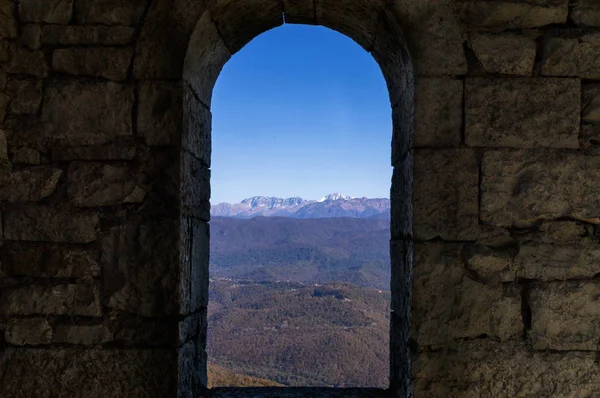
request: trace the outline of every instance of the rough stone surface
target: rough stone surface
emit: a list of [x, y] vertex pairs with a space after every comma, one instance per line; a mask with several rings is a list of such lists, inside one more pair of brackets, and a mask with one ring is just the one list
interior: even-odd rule
[[598, 351], [600, 347], [600, 284], [596, 282], [567, 282], [543, 285], [533, 288], [530, 297], [530, 302], [532, 322], [529, 334], [533, 342], [534, 349], [549, 350], [583, 350]]
[[588, 79], [600, 79], [600, 56], [597, 49], [600, 48], [600, 34], [596, 33], [583, 36], [579, 38], [553, 38], [547, 41], [544, 48], [544, 57], [542, 69], [542, 74], [546, 76], [570, 76]]
[[534, 63], [536, 55], [536, 43], [533, 37], [515, 35], [475, 34], [471, 40], [471, 44], [472, 48], [485, 71], [491, 74], [500, 74], [526, 76], [532, 76]]
[[546, 4], [541, 3], [536, 0], [526, 0], [522, 2], [502, 1], [470, 1], [465, 3], [463, 7], [463, 16], [465, 20], [469, 25], [482, 27], [515, 28], [531, 28], [540, 27], [552, 24], [563, 24], [567, 22], [568, 10], [568, 0], [562, 0]]
[[[47, 129], [47, 134], [62, 145], [68, 146], [91, 145], [101, 145], [109, 143], [118, 137], [132, 136], [132, 123], [131, 118], [133, 103], [133, 90], [129, 86], [110, 82], [104, 83], [82, 83], [73, 81], [65, 83], [61, 82], [54, 83], [47, 87], [44, 97], [42, 108], [42, 121], [46, 123]], [[68, 97], [69, 101], [65, 101]]]
[[206, 167], [210, 167], [211, 163], [211, 135], [212, 113], [202, 103], [195, 98], [188, 86], [184, 91], [183, 127], [182, 140], [181, 146], [183, 150], [187, 151], [201, 161]]
[[128, 225], [111, 228], [109, 235], [102, 240], [102, 257], [104, 293], [105, 303], [109, 307], [130, 313], [146, 316], [160, 316], [177, 314], [178, 296], [178, 251], [177, 238], [172, 232], [177, 224], [171, 220], [156, 220], [155, 222], [139, 225]]
[[9, 79], [6, 87], [6, 91], [10, 98], [10, 102], [8, 106], [8, 112], [15, 114], [36, 114], [39, 108], [42, 100], [42, 81], [37, 79]]
[[10, 38], [15, 38], [17, 35], [17, 27], [14, 15], [14, 9], [13, 2], [8, 0], [2, 0], [0, 3], [0, 40]]
[[199, 160], [183, 151], [181, 158], [182, 159], [181, 168], [181, 190], [182, 212], [195, 218], [204, 221], [209, 221], [210, 217], [210, 170], [204, 166]]
[[89, 243], [96, 240], [96, 228], [100, 219], [95, 212], [77, 212], [60, 210], [47, 206], [29, 206], [12, 206], [4, 214], [4, 238], [10, 240], [81, 243]]
[[[413, 203], [418, 204], [414, 209], [413, 233], [416, 240], [427, 240], [439, 237], [448, 240], [476, 240], [478, 232], [478, 181], [479, 177], [478, 164], [473, 151], [467, 149], [435, 150], [415, 150], [414, 167], [414, 188]], [[454, 182], [461, 181], [460, 185]]]
[[73, 0], [47, 0], [42, 2], [35, 0], [19, 0], [19, 16], [22, 21], [31, 22], [42, 22], [50, 24], [66, 24], [70, 22], [73, 9]]
[[415, 246], [415, 265], [413, 277], [413, 298], [412, 315], [414, 336], [420, 345], [439, 344], [462, 338], [473, 338], [484, 335], [502, 340], [519, 339], [523, 332], [520, 291], [517, 287], [505, 287], [499, 284], [485, 284], [470, 277], [463, 266], [460, 254], [463, 247], [459, 244], [417, 244]]
[[578, 138], [579, 132], [581, 101], [581, 85], [578, 79], [500, 79], [474, 78], [466, 80], [465, 91], [466, 133], [466, 144], [470, 146], [528, 148], [538, 147], [579, 148]]
[[26, 46], [32, 50], [38, 50], [41, 45], [41, 26], [38, 24], [28, 24], [23, 27], [21, 35], [21, 42]]
[[29, 148], [18, 148], [14, 153], [11, 161], [15, 164], [34, 165], [39, 165], [41, 162], [41, 156], [39, 151]]
[[571, 19], [578, 25], [585, 26], [600, 27], [600, 5], [597, 1], [593, 0], [578, 0], [575, 4], [571, 13]]
[[41, 34], [41, 43], [46, 44], [75, 45], [123, 45], [131, 43], [134, 38], [135, 33], [135, 29], [131, 27], [121, 26], [107, 27], [109, 26], [80, 26], [44, 25]]
[[140, 85], [139, 93], [138, 118], [138, 135], [144, 137], [148, 145], [153, 146], [166, 146], [177, 142], [180, 138], [182, 115], [182, 93], [180, 84], [176, 84], [161, 82], [145, 82]]
[[64, 348], [51, 350], [43, 349], [19, 349], [9, 348], [0, 353], [0, 373], [11, 380], [20, 380], [20, 383], [0, 383], [0, 395], [5, 397], [20, 396], [50, 396], [40, 392], [56, 392], [60, 397], [79, 396], [123, 396], [164, 397], [177, 395], [176, 350], [145, 350], [87, 349]]
[[133, 25], [137, 24], [145, 9], [148, 0], [75, 0], [76, 21], [80, 24], [117, 25]]
[[0, 314], [5, 315], [32, 315], [36, 314], [51, 315], [66, 315], [97, 316], [101, 316], [100, 296], [98, 288], [92, 285], [80, 284], [67, 284], [69, 285], [46, 286], [30, 285], [4, 287], [0, 293]]
[[101, 146], [82, 146], [62, 148], [58, 148], [52, 152], [52, 160], [62, 162], [76, 160], [107, 160], [111, 161], [116, 160], [131, 160], [135, 157], [137, 148], [133, 142], [119, 142], [114, 144]]
[[415, 104], [415, 122], [414, 143], [415, 147], [455, 147], [460, 144], [463, 119], [463, 85], [462, 81], [436, 78], [419, 78], [416, 83]]
[[52, 329], [48, 322], [45, 318], [33, 318], [31, 319], [11, 319], [8, 323], [5, 335], [5, 339], [9, 344], [18, 345], [35, 345], [50, 344], [52, 337]]
[[11, 202], [37, 202], [53, 194], [60, 179], [63, 173], [62, 170], [42, 166], [10, 173], [5, 184], [0, 182], [0, 200]]
[[54, 51], [52, 67], [57, 71], [80, 76], [103, 77], [110, 80], [119, 81], [125, 80], [127, 76], [127, 72], [133, 55], [133, 49], [121, 48], [72, 48], [70, 49], [58, 49]]
[[58, 278], [75, 278], [96, 277], [100, 275], [99, 255], [95, 249], [68, 248], [55, 245], [9, 242], [5, 242], [1, 255], [1, 269], [3, 274], [11, 276], [23, 276], [43, 278], [53, 277]]
[[137, 203], [143, 200], [143, 196], [133, 195], [135, 190], [140, 188], [133, 177], [131, 172], [125, 167], [121, 167], [97, 163], [72, 162], [69, 168], [67, 183], [67, 188], [69, 197], [74, 205], [78, 207], [91, 207], [110, 206], [123, 203]]
[[582, 122], [589, 124], [600, 125], [600, 84], [587, 84], [582, 86], [583, 91], [582, 100]]
[[498, 343], [485, 339], [470, 341], [460, 341], [430, 352], [420, 352], [413, 362], [413, 397], [443, 398], [452, 397], [489, 397], [510, 398], [519, 396], [556, 397], [579, 397], [592, 398], [600, 393], [600, 367], [596, 359], [598, 354], [577, 352], [567, 353], [545, 352], [531, 352], [525, 343]]
[[522, 243], [516, 260], [519, 267], [519, 276], [524, 278], [545, 281], [590, 278], [600, 274], [600, 245], [596, 243], [588, 242], [580, 244], [559, 245], [551, 244], [546, 245], [533, 243]]
[[105, 326], [99, 325], [95, 326], [75, 325], [58, 325], [53, 329], [52, 340], [53, 343], [81, 344], [90, 345], [98, 345], [113, 340], [110, 332]]
[[566, 216], [595, 223], [600, 222], [600, 207], [599, 196], [595, 184], [590, 183], [600, 177], [600, 156], [584, 156], [556, 150], [540, 149], [538, 150], [501, 151], [488, 151], [484, 154], [482, 163], [481, 204], [480, 217], [484, 222], [499, 226], [511, 226], [543, 219], [553, 219]]
[[316, 18], [315, 3], [314, 1], [292, 0], [282, 0], [283, 6], [283, 10], [286, 24], [287, 23], [308, 24], [313, 25], [317, 24]]
[[26, 49], [18, 48], [12, 52], [7, 70], [9, 73], [16, 74], [29, 75], [39, 77], [46, 77], [48, 74], [48, 66], [43, 52], [39, 51], [31, 51]]

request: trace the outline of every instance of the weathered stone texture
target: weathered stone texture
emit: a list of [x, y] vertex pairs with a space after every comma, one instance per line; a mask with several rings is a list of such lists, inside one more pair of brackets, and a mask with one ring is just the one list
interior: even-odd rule
[[45, 318], [33, 318], [31, 319], [13, 319], [9, 320], [5, 334], [5, 339], [9, 344], [18, 345], [39, 345], [51, 343], [52, 333], [52, 329], [48, 322]]
[[109, 235], [102, 241], [102, 251], [103, 280], [105, 304], [112, 308], [131, 313], [146, 316], [152, 316], [173, 315], [178, 313], [177, 306], [179, 302], [178, 289], [179, 255], [177, 241], [178, 237], [172, 234], [178, 224], [171, 220], [157, 220], [153, 222], [141, 225], [128, 225], [112, 228]]
[[41, 162], [41, 155], [39, 151], [29, 148], [24, 147], [24, 148], [17, 148], [13, 154], [12, 161], [14, 164], [35, 165], [39, 165]]
[[39, 108], [42, 100], [42, 81], [37, 79], [33, 80], [29, 79], [9, 79], [6, 87], [6, 91], [10, 98], [10, 101], [8, 107], [9, 112], [15, 114], [36, 114]]
[[60, 179], [63, 173], [62, 170], [46, 167], [36, 167], [34, 168], [21, 170], [9, 174], [6, 183], [0, 182], [0, 200], [11, 202], [37, 202], [53, 194]]
[[119, 25], [133, 25], [137, 24], [144, 11], [148, 0], [75, 0], [76, 19], [79, 24]]
[[413, 277], [413, 298], [412, 315], [414, 335], [420, 345], [441, 344], [455, 339], [466, 338], [473, 338], [484, 335], [503, 340], [518, 339], [522, 335], [524, 327], [522, 320], [520, 290], [515, 286], [503, 286], [499, 284], [487, 284], [474, 280], [466, 271], [461, 259], [462, 244], [422, 244], [416, 243], [415, 248], [415, 265]]
[[579, 132], [581, 101], [581, 85], [579, 79], [499, 79], [473, 78], [466, 80], [465, 93], [466, 133], [465, 142], [470, 146], [528, 148], [536, 147], [579, 148], [578, 136]]
[[578, 25], [587, 26], [600, 27], [600, 4], [595, 0], [577, 0], [570, 15], [572, 20]]
[[43, 1], [33, 0], [19, 0], [19, 16], [22, 21], [31, 22], [42, 22], [52, 24], [66, 24], [70, 22], [73, 9], [73, 0], [47, 0]]
[[14, 15], [14, 9], [13, 2], [9, 0], [2, 0], [0, 3], [0, 40], [10, 38], [15, 38], [17, 35], [17, 27]]
[[55, 245], [47, 245], [6, 242], [1, 253], [1, 270], [5, 275], [14, 276], [73, 278], [95, 277], [100, 275], [100, 268], [97, 251], [93, 249], [80, 249], [68, 248]]
[[135, 157], [137, 149], [135, 144], [131, 142], [116, 142], [118, 143], [101, 146], [80, 146], [54, 149], [52, 153], [52, 160], [62, 162], [76, 160], [107, 160], [111, 161], [116, 160], [131, 160]]
[[7, 69], [8, 73], [28, 75], [39, 77], [46, 77], [48, 74], [48, 66], [43, 52], [39, 51], [32, 51], [22, 48], [18, 48], [13, 51]]
[[533, 342], [534, 349], [549, 350], [585, 350], [598, 351], [600, 347], [600, 284], [596, 282], [565, 282], [563, 283], [545, 284], [534, 288], [530, 295], [530, 302], [532, 321], [529, 335]]
[[69, 197], [74, 205], [78, 207], [90, 207], [109, 206], [124, 203], [139, 203], [145, 197], [135, 190], [142, 190], [137, 183], [130, 170], [126, 167], [113, 166], [99, 163], [94, 163], [72, 162], [69, 168], [68, 175], [67, 188]]
[[9, 240], [80, 243], [89, 243], [96, 240], [96, 230], [99, 220], [98, 215], [94, 212], [85, 213], [60, 210], [47, 206], [11, 206], [4, 215], [4, 237]]
[[40, 40], [41, 32], [41, 26], [38, 24], [28, 24], [23, 26], [21, 36], [21, 42], [26, 46], [32, 50], [38, 50], [41, 46], [41, 38]]
[[483, 397], [511, 398], [516, 397], [571, 397], [592, 398], [600, 394], [600, 367], [597, 361], [597, 354], [576, 352], [571, 353], [537, 352], [532, 353], [524, 343], [496, 343], [486, 339], [470, 341], [462, 341], [428, 352], [420, 352], [413, 362], [413, 394], [414, 398]]
[[315, 1], [282, 0], [285, 23], [308, 24], [313, 25], [317, 24], [316, 18], [315, 5]]
[[435, 78], [417, 78], [415, 93], [415, 118], [414, 147], [455, 147], [460, 144], [462, 132], [463, 114], [463, 81]]
[[189, 87], [184, 88], [183, 130], [181, 146], [183, 150], [187, 151], [193, 155], [203, 163], [206, 167], [210, 167], [211, 163], [211, 135], [212, 115], [210, 110], [195, 98]]
[[5, 315], [32, 315], [36, 314], [51, 315], [70, 315], [93, 316], [97, 317], [101, 315], [100, 297], [99, 290], [96, 286], [84, 284], [70, 284], [66, 285], [48, 286], [27, 285], [4, 287], [0, 293], [0, 314]]
[[6, 397], [26, 396], [31, 397], [44, 397], [57, 396], [61, 397], [84, 396], [93, 397], [97, 396], [160, 397], [173, 396], [177, 395], [176, 350], [128, 350], [84, 349], [64, 348], [52, 350], [44, 349], [19, 349], [9, 348], [0, 353], [0, 372], [9, 380], [16, 380], [20, 382], [0, 383], [0, 395]]
[[600, 84], [587, 84], [582, 86], [582, 92], [583, 90], [582, 99], [582, 122], [589, 124], [600, 125]]
[[54, 50], [52, 66], [55, 70], [73, 75], [97, 77], [103, 77], [110, 80], [119, 81], [125, 80], [127, 76], [127, 72], [133, 55], [133, 49], [123, 48], [80, 48], [60, 49]]
[[522, 35], [475, 34], [471, 40], [471, 46], [486, 72], [493, 74], [501, 74], [527, 76], [532, 76], [534, 63], [536, 55], [536, 43], [535, 38]]
[[544, 48], [544, 57], [542, 69], [542, 74], [546, 76], [571, 76], [589, 79], [600, 79], [600, 34], [596, 33], [583, 36], [579, 38], [553, 38], [547, 41]]
[[49, 137], [62, 145], [68, 146], [89, 145], [100, 145], [108, 143], [118, 137], [133, 135], [131, 117], [134, 97], [132, 87], [111, 82], [103, 83], [82, 83], [73, 81], [65, 83], [61, 82], [52, 83], [47, 87], [44, 97], [42, 108], [42, 121], [46, 123]]
[[600, 157], [579, 155], [561, 151], [540, 149], [538, 150], [503, 151], [489, 151], [485, 153], [482, 161], [481, 206], [480, 217], [484, 222], [499, 226], [510, 226], [542, 219], [553, 219], [566, 216], [597, 223], [600, 216], [600, 196], [593, 182], [600, 178]]
[[453, 149], [451, 150], [415, 150], [414, 167], [414, 193], [413, 197], [414, 213], [413, 233], [416, 240], [427, 240], [439, 237], [446, 240], [476, 240], [478, 233], [478, 190], [479, 168], [473, 151], [466, 149]]
[[106, 326], [100, 325], [89, 326], [81, 325], [58, 325], [53, 329], [52, 338], [52, 342], [55, 343], [83, 344], [88, 345], [98, 345], [112, 340], [112, 335]]
[[521, 244], [516, 261], [520, 269], [518, 275], [524, 278], [545, 281], [574, 279], [591, 278], [600, 273], [600, 245], [597, 243], [586, 243], [580, 244], [558, 245], [551, 244], [547, 245], [531, 243], [527, 243]]
[[86, 44], [93, 45], [123, 45], [131, 43], [135, 34], [135, 29], [131, 27], [121, 26], [107, 27], [109, 26], [80, 26], [44, 25], [41, 34], [41, 41], [43, 44], [82, 45]]
[[479, 0], [466, 2], [463, 7], [463, 16], [467, 24], [474, 26], [487, 27], [516, 28], [533, 28], [553, 24], [559, 24], [567, 22], [568, 10], [568, 0], [561, 0], [546, 2], [538, 0], [512, 1], [483, 1]]
[[139, 95], [138, 118], [138, 135], [144, 137], [148, 145], [155, 146], [163, 146], [170, 145], [177, 142], [180, 138], [182, 115], [182, 96], [181, 85], [177, 84], [162, 82], [147, 82], [140, 84]]
[[209, 221], [210, 217], [210, 170], [206, 167], [197, 159], [186, 152], [182, 152], [181, 161], [181, 190], [182, 212], [197, 219], [205, 221]]

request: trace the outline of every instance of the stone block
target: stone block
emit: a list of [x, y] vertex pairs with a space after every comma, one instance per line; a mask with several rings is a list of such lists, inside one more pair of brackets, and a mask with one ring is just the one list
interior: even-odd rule
[[596, 351], [600, 350], [600, 284], [596, 282], [565, 282], [561, 283], [546, 284], [534, 287], [530, 295], [530, 303], [532, 321], [529, 336], [532, 340], [534, 349], [545, 350], [585, 350]]
[[579, 134], [581, 102], [581, 82], [577, 79], [541, 78], [537, 79], [505, 79], [471, 78], [466, 80], [465, 89], [466, 135], [466, 144], [470, 146], [491, 147], [531, 148], [536, 147], [579, 148]]
[[135, 190], [140, 190], [145, 191], [137, 183], [131, 172], [127, 167], [115, 166], [99, 163], [72, 162], [69, 168], [67, 182], [67, 191], [70, 199], [74, 206], [79, 207], [90, 207], [111, 206], [126, 203], [140, 203], [143, 199], [145, 195], [141, 195]]
[[24, 147], [15, 150], [12, 159], [12, 163], [16, 164], [27, 165], [39, 165], [41, 162], [41, 156], [39, 151], [29, 148]]
[[212, 115], [210, 110], [202, 103], [195, 98], [189, 87], [184, 87], [184, 96], [182, 148], [187, 151], [201, 161], [206, 167], [210, 167], [211, 163], [211, 139]]
[[12, 1], [8, 0], [0, 0], [0, 40], [5, 39], [9, 39], [17, 37], [17, 27], [14, 15], [14, 6]]
[[506, 34], [502, 35], [494, 34], [474, 34], [471, 40], [471, 46], [481, 64], [486, 72], [492, 74], [500, 74], [524, 76], [531, 76], [533, 71], [534, 63], [537, 50], [535, 38], [522, 35]]
[[15, 114], [36, 114], [41, 104], [42, 98], [42, 80], [38, 79], [18, 79], [9, 79], [6, 87], [6, 91], [10, 98], [10, 102], [8, 108], [8, 112]]
[[112, 340], [113, 338], [111, 333], [105, 325], [94, 325], [90, 326], [82, 325], [72, 325], [60, 324], [54, 327], [52, 337], [52, 342], [55, 343], [80, 344], [87, 345], [98, 345]]
[[62, 170], [43, 166], [20, 170], [15, 172], [9, 173], [5, 183], [0, 182], [0, 200], [12, 203], [17, 202], [38, 202], [52, 195], [55, 191], [58, 183], [63, 173]]
[[46, 318], [32, 318], [30, 319], [11, 319], [9, 320], [5, 334], [5, 339], [9, 344], [18, 345], [35, 345], [50, 344], [52, 337], [52, 329]]
[[415, 122], [414, 143], [415, 147], [457, 147], [460, 143], [462, 134], [463, 112], [463, 81], [440, 78], [418, 78], [416, 82], [415, 97]]
[[127, 72], [129, 68], [133, 54], [133, 48], [114, 48], [107, 47], [103, 48], [80, 48], [58, 49], [54, 51], [52, 66], [54, 70], [65, 73], [80, 76], [103, 77], [110, 80], [117, 81], [124, 81], [127, 77]]
[[563, 24], [567, 22], [568, 12], [568, 0], [561, 0], [546, 2], [538, 0], [512, 1], [484, 1], [478, 0], [465, 2], [462, 10], [463, 18], [468, 25], [475, 27], [482, 27], [512, 29], [523, 29], [540, 27], [552, 24]]
[[44, 53], [40, 51], [32, 51], [22, 48], [18, 48], [13, 51], [9, 61], [7, 71], [7, 73], [28, 75], [38, 77], [46, 77], [48, 74], [48, 65], [47, 65]]
[[406, 158], [394, 168], [392, 178], [392, 184], [390, 192], [390, 198], [393, 204], [390, 210], [391, 214], [390, 233], [392, 239], [412, 239], [413, 235], [413, 174], [413, 155], [410, 151]]
[[135, 157], [137, 150], [135, 143], [131, 142], [118, 142], [113, 144], [101, 146], [81, 146], [61, 148], [57, 148], [52, 151], [52, 160], [60, 162], [79, 160], [99, 161], [102, 160], [106, 161], [123, 160], [131, 160]]
[[391, 311], [401, 320], [410, 320], [412, 283], [413, 273], [413, 259], [414, 245], [412, 241], [408, 240], [391, 240], [390, 245], [391, 269], [391, 292], [392, 296], [391, 305]]
[[181, 84], [177, 83], [147, 81], [140, 83], [139, 93], [138, 118], [138, 136], [144, 137], [148, 145], [153, 146], [166, 146], [178, 143], [180, 139], [182, 120], [182, 107], [183, 103], [182, 96]]
[[600, 245], [583, 239], [581, 243], [575, 243], [559, 245], [555, 244], [542, 244], [531, 242], [527, 242], [521, 243], [516, 260], [519, 270], [518, 276], [527, 279], [532, 279], [544, 281], [550, 281], [587, 278], [592, 278], [600, 273]]
[[28, 24], [23, 26], [21, 36], [21, 42], [31, 50], [38, 50], [41, 46], [41, 26], [38, 24]]
[[0, 372], [10, 381], [0, 384], [0, 395], [4, 397], [24, 396], [33, 397], [49, 392], [56, 396], [117, 397], [125, 395], [133, 397], [159, 397], [176, 396], [178, 389], [177, 362], [178, 352], [174, 349], [151, 350], [147, 349], [104, 349], [58, 348], [54, 350], [26, 348], [8, 348], [0, 354]]
[[41, 42], [44, 44], [59, 45], [102, 45], [109, 46], [130, 44], [133, 41], [135, 33], [135, 27], [117, 26], [112, 27], [106, 26], [77, 26], [71, 25], [67, 26], [59, 25], [44, 25], [41, 34]]
[[181, 157], [181, 169], [180, 186], [182, 210], [183, 213], [202, 221], [209, 221], [210, 217], [210, 170], [206, 167], [197, 159], [193, 156], [183, 151]]
[[8, 158], [7, 143], [6, 134], [4, 130], [0, 129], [0, 164], [5, 164], [8, 162]]
[[589, 124], [600, 125], [600, 84], [586, 84], [582, 86], [582, 113], [581, 118], [583, 123]]
[[138, 24], [145, 10], [148, 0], [75, 0], [75, 13], [77, 24], [102, 25], [124, 25], [126, 26]]
[[6, 287], [0, 293], [0, 315], [51, 315], [90, 316], [97, 317], [101, 316], [100, 293], [96, 286], [85, 284], [68, 284], [66, 285], [47, 286], [33, 285], [21, 285]]
[[36, 243], [5, 242], [1, 255], [1, 269], [4, 274], [10, 276], [22, 276], [42, 278], [83, 278], [100, 276], [99, 254], [95, 249], [83, 249]]
[[413, 334], [420, 346], [445, 343], [456, 339], [473, 338], [484, 335], [503, 341], [521, 338], [524, 328], [521, 311], [521, 291], [516, 287], [492, 283], [488, 284], [473, 279], [466, 270], [461, 259], [463, 244], [416, 243], [414, 255], [412, 320]]
[[544, 50], [544, 57], [542, 67], [542, 75], [547, 76], [568, 76], [579, 77], [583, 79], [600, 79], [600, 34], [588, 34], [577, 38], [551, 38], [545, 43]]
[[313, 0], [283, 0], [283, 10], [286, 23], [307, 24], [312, 25], [317, 25], [315, 3]]
[[28, 22], [42, 22], [50, 24], [66, 24], [70, 22], [73, 10], [73, 0], [48, 0], [41, 2], [37, 0], [19, 0], [19, 14], [21, 21]]
[[482, 162], [481, 203], [480, 217], [483, 222], [498, 226], [508, 227], [514, 225], [530, 224], [537, 220], [548, 220], [563, 217], [568, 217], [596, 223], [600, 215], [600, 197], [597, 187], [589, 182], [600, 178], [600, 156], [588, 156], [548, 149], [501, 151], [489, 151], [484, 154]]
[[9, 96], [3, 92], [0, 92], [0, 125], [3, 123], [5, 118], [9, 102], [10, 102], [10, 96]]
[[504, 248], [495, 248], [482, 245], [468, 245], [463, 248], [462, 254], [467, 269], [477, 274], [478, 277], [490, 283], [496, 283], [501, 282], [505, 283], [515, 281], [516, 277], [519, 276], [517, 266], [515, 260], [515, 251], [512, 247]]
[[4, 238], [10, 240], [49, 242], [90, 243], [96, 240], [96, 229], [100, 220], [96, 212], [78, 212], [61, 210], [47, 206], [28, 206], [11, 206], [6, 209], [4, 215]]
[[474, 151], [466, 149], [427, 150], [415, 150], [413, 201], [414, 214], [413, 233], [416, 240], [428, 240], [439, 237], [445, 240], [476, 240], [478, 235], [479, 168]]
[[172, 232], [177, 230], [177, 221], [169, 219], [158, 219], [141, 225], [131, 224], [111, 228], [110, 233], [102, 240], [102, 258], [104, 295], [105, 305], [118, 310], [147, 317], [173, 315], [178, 314], [179, 296], [179, 251], [178, 236]]
[[510, 398], [520, 396], [553, 397], [593, 397], [600, 392], [600, 367], [596, 359], [597, 353], [569, 352], [532, 352], [526, 343], [493, 342], [489, 338], [456, 342], [432, 351], [421, 351], [413, 361], [413, 396], [433, 398], [462, 397], [487, 397]]
[[190, 296], [191, 304], [190, 309], [193, 313], [200, 309], [208, 306], [209, 270], [209, 253], [210, 249], [209, 240], [209, 226], [207, 222], [192, 220], [192, 241], [191, 254], [190, 287]]
[[66, 146], [101, 145], [109, 143], [118, 137], [132, 136], [132, 122], [131, 118], [134, 99], [133, 90], [130, 86], [110, 82], [102, 83], [84, 83], [72, 81], [65, 82], [53, 82], [46, 89], [43, 102], [41, 120], [46, 124], [47, 134], [60, 144]]
[[596, 27], [600, 27], [600, 4], [595, 0], [578, 0], [574, 5], [570, 16], [576, 25]]

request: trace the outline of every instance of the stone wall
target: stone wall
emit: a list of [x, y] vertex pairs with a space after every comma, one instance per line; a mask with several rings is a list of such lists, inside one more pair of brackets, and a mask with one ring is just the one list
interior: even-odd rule
[[596, 0], [368, 0], [0, 0], [0, 324], [0, 396], [188, 396], [206, 394], [205, 350], [208, 268], [211, 93], [219, 72], [229, 58], [255, 36], [284, 22], [325, 25], [350, 36], [377, 60], [388, 83], [394, 128], [392, 139], [392, 290], [393, 294], [391, 392], [406, 397], [411, 355], [413, 397], [600, 396], [600, 232], [600, 195], [595, 183], [600, 171], [600, 6]]

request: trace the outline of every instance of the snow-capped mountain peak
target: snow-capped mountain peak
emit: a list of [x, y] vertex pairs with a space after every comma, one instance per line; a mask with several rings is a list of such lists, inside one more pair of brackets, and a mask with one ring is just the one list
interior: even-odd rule
[[353, 197], [345, 195], [343, 195], [339, 193], [334, 193], [327, 195], [318, 200], [319, 203], [324, 202], [330, 200], [348, 200], [353, 199]]

